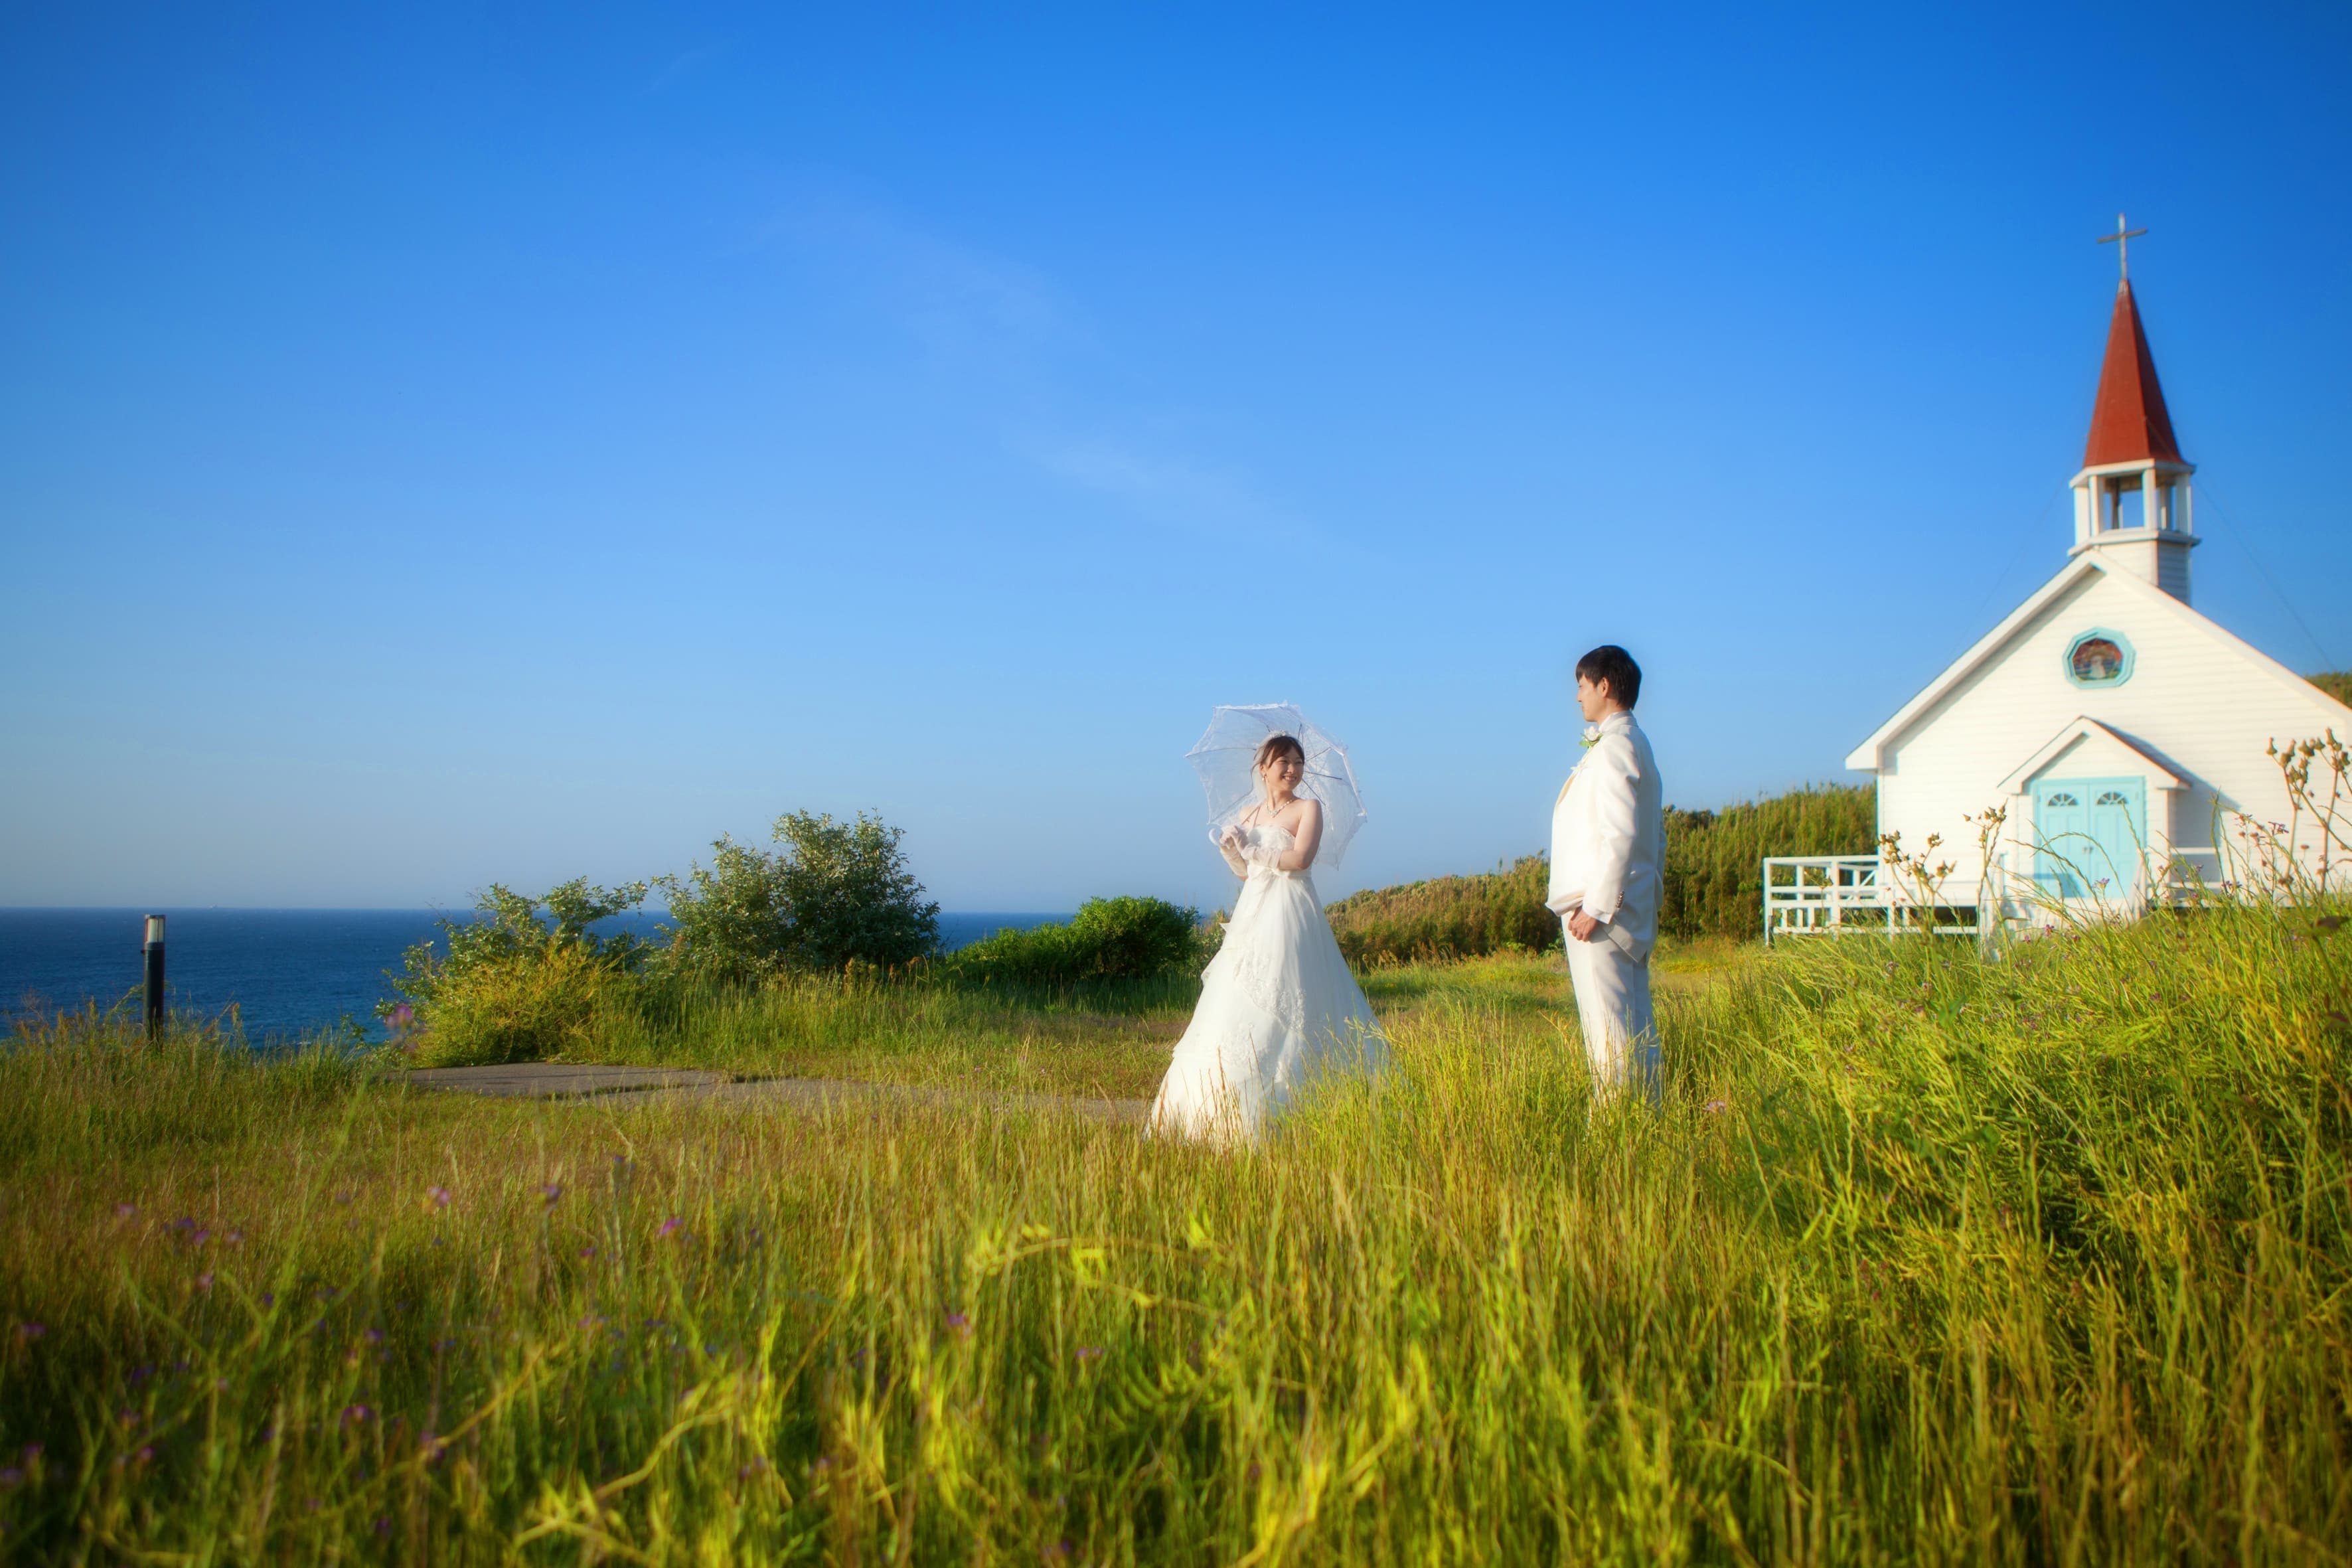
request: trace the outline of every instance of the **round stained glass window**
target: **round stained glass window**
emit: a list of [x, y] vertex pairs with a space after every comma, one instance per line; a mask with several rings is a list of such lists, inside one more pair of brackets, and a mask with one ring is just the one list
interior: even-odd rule
[[2119, 685], [2130, 677], [2134, 657], [2129, 644], [2120, 634], [2096, 628], [2074, 637], [2066, 654], [2066, 674], [2077, 685], [2099, 687]]

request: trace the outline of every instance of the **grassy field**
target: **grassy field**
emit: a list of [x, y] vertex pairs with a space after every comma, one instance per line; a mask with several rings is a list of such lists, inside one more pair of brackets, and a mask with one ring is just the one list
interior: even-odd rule
[[[1199, 992], [1192, 979], [976, 990], [954, 984], [858, 984], [820, 977], [776, 979], [755, 990], [685, 986], [655, 991], [648, 1002], [613, 1009], [565, 1059], [719, 1069], [749, 1076], [804, 1076], [1101, 1098], [1145, 1098], [1154, 1092]], [[1559, 955], [1508, 954], [1460, 963], [1384, 964], [1365, 973], [1366, 990], [1385, 1017], [1411, 1019], [1419, 1009], [1474, 1003], [1528, 1014], [1559, 1015], [1567, 1004], [1565, 968]], [[1662, 985], [1672, 989], [1729, 974], [1759, 950], [1714, 941], [1664, 946], [1656, 962]]]
[[2039, 941], [2000, 963], [1925, 941], [1681, 952], [1668, 968], [1664, 1103], [1593, 1106], [1554, 970], [1528, 959], [1381, 970], [1370, 982], [1396, 1037], [1400, 1070], [1378, 1089], [1338, 1084], [1258, 1151], [1222, 1155], [1069, 1120], [990, 1109], [809, 1115], [696, 1103], [520, 1105], [415, 1094], [370, 1067], [320, 1055], [261, 1063], [185, 1035], [156, 1048], [81, 1029], [19, 1038], [0, 1069], [0, 1551], [21, 1562], [2341, 1562], [2352, 1550], [2351, 937], [2304, 912], [2220, 912]]

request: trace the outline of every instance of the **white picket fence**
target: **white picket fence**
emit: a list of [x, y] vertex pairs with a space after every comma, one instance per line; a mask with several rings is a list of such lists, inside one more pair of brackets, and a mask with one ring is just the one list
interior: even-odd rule
[[[1970, 906], [1942, 910], [1934, 921], [1922, 907], [1896, 897], [1878, 856], [1773, 856], [1763, 859], [1763, 936], [1768, 944], [1778, 937], [1867, 932], [1889, 935], [1907, 933], [1979, 937], [1981, 926], [1980, 912]], [[1968, 920], [1956, 919], [1965, 909]]]

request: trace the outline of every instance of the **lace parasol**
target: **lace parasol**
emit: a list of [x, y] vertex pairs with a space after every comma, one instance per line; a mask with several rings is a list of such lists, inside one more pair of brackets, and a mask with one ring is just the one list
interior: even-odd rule
[[1208, 833], [1213, 843], [1264, 795], [1253, 765], [1258, 747], [1272, 734], [1287, 734], [1298, 739], [1306, 756], [1298, 794], [1321, 803], [1324, 823], [1318, 864], [1337, 866], [1367, 816], [1345, 745], [1312, 723], [1290, 703], [1216, 707], [1206, 731], [1186, 755], [1202, 782], [1209, 814]]

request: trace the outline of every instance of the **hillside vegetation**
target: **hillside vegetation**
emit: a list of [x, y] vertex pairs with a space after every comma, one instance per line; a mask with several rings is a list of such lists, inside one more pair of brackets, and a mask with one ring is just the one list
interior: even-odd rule
[[[1667, 810], [1665, 884], [1660, 921], [1662, 934], [1679, 939], [1754, 936], [1760, 929], [1761, 859], [1772, 855], [1872, 853], [1876, 844], [1874, 786], [1827, 784], [1712, 811]], [[1455, 876], [1362, 892], [1331, 904], [1328, 912], [1343, 949], [1356, 963], [1467, 957], [1516, 949], [1540, 952], [1561, 942], [1559, 920], [1543, 906], [1549, 862], [1538, 854], [1483, 875]]]
[[2352, 1556], [2352, 935], [2332, 911], [2259, 907], [2072, 930], [1986, 962], [1969, 946], [1862, 937], [1759, 951], [1724, 984], [1664, 1000], [1664, 1103], [1594, 1106], [1569, 1011], [1464, 964], [1392, 1023], [1397, 1069], [1379, 1089], [1331, 1085], [1256, 1151], [1221, 1153], [1052, 1114], [951, 1102], [811, 1115], [724, 1102], [516, 1104], [414, 1093], [334, 1053], [272, 1060], [184, 1034], [156, 1046], [96, 1023], [18, 1037], [0, 1068], [0, 1550], [21, 1563], [1265, 1563], [1912, 1562], [2340, 1563]]

